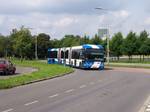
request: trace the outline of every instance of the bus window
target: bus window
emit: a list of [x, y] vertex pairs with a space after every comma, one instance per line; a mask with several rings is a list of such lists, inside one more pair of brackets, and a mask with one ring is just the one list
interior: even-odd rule
[[85, 55], [83, 51], [80, 51], [79, 58], [80, 59], [85, 59]]
[[79, 59], [79, 54], [78, 50], [73, 50], [72, 53], [72, 59]]
[[57, 58], [57, 51], [50, 51], [49, 56], [49, 58]]
[[103, 60], [104, 56], [104, 53], [100, 50], [90, 49], [92, 50], [88, 49], [90, 50], [86, 50], [86, 56], [85, 54], [86, 59], [95, 60]]
[[80, 59], [81, 50], [73, 50], [72, 53], [72, 59]]
[[67, 51], [69, 50], [65, 51], [65, 58], [68, 59], [69, 51]]
[[61, 58], [64, 58], [64, 51], [61, 51]]

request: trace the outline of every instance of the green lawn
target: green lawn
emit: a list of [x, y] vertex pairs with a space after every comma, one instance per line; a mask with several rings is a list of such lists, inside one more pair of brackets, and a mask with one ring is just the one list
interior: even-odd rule
[[[118, 67], [125, 67], [138, 68], [146, 68], [150, 69], [150, 64], [140, 63], [127, 63], [115, 62], [111, 62], [110, 61], [109, 66]], [[107, 63], [104, 65], [108, 66]]]
[[20, 62], [22, 61], [14, 60], [16, 61], [12, 61], [18, 66], [24, 66], [36, 68], [38, 69], [38, 71], [30, 73], [30, 74], [19, 75], [15, 77], [11, 77], [7, 79], [0, 79], [0, 89], [3, 89], [10, 88], [22, 85], [28, 84], [36, 81], [49, 79], [55, 77], [65, 75], [65, 74], [73, 72], [73, 69], [69, 67], [65, 67], [61, 65], [50, 65], [42, 62], [36, 61], [26, 61]]
[[110, 63], [111, 62], [115, 63], [113, 62], [118, 63], [137, 63], [146, 64], [150, 64], [150, 58], [146, 57], [148, 58], [143, 59], [145, 60], [141, 59], [140, 61], [140, 58], [134, 58], [131, 60], [130, 60], [127, 58], [120, 58], [120, 60], [114, 60], [110, 59]]

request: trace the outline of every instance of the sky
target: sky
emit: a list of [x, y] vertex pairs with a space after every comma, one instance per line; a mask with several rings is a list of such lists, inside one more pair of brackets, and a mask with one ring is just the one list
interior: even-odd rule
[[[0, 33], [4, 35], [9, 35], [13, 28], [20, 28], [22, 25], [30, 29], [33, 35], [41, 33], [45, 33], [49, 34], [53, 38], [60, 39], [66, 34], [80, 35], [82, 36], [86, 34], [90, 36], [90, 37], [94, 36], [97, 32], [99, 28], [109, 28], [111, 35], [120, 31], [125, 35], [130, 31], [133, 31], [139, 33], [144, 30], [150, 31], [150, 0], [0, 0]], [[102, 8], [105, 10], [96, 10], [97, 6]]]

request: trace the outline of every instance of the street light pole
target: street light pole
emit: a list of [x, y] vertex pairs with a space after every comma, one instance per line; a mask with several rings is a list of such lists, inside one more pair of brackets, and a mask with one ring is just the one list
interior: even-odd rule
[[[107, 43], [107, 51], [106, 49], [107, 55], [107, 63], [109, 66], [109, 56], [110, 58], [109, 50], [110, 52], [109, 45], [109, 40], [110, 36], [109, 32], [109, 28], [107, 28], [108, 30], [106, 35]], [[96, 7], [98, 8], [95, 8], [95, 10], [107, 11], [107, 10], [100, 7]]]
[[[35, 35], [35, 60], [38, 60], [38, 47], [37, 43], [38, 43], [37, 39], [37, 35]], [[34, 28], [26, 28], [29, 29], [34, 30]]]
[[109, 40], [110, 36], [108, 32], [107, 37], [107, 63], [109, 66], [109, 56], [110, 58], [109, 52], [110, 48], [109, 50]]

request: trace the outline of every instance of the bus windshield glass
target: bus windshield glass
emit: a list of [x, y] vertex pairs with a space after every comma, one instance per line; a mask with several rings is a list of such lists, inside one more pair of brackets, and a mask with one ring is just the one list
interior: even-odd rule
[[104, 51], [101, 49], [88, 49], [86, 50], [85, 51], [85, 59], [93, 60], [102, 61], [103, 61], [104, 57]]
[[57, 51], [50, 51], [49, 54], [49, 58], [57, 58]]

